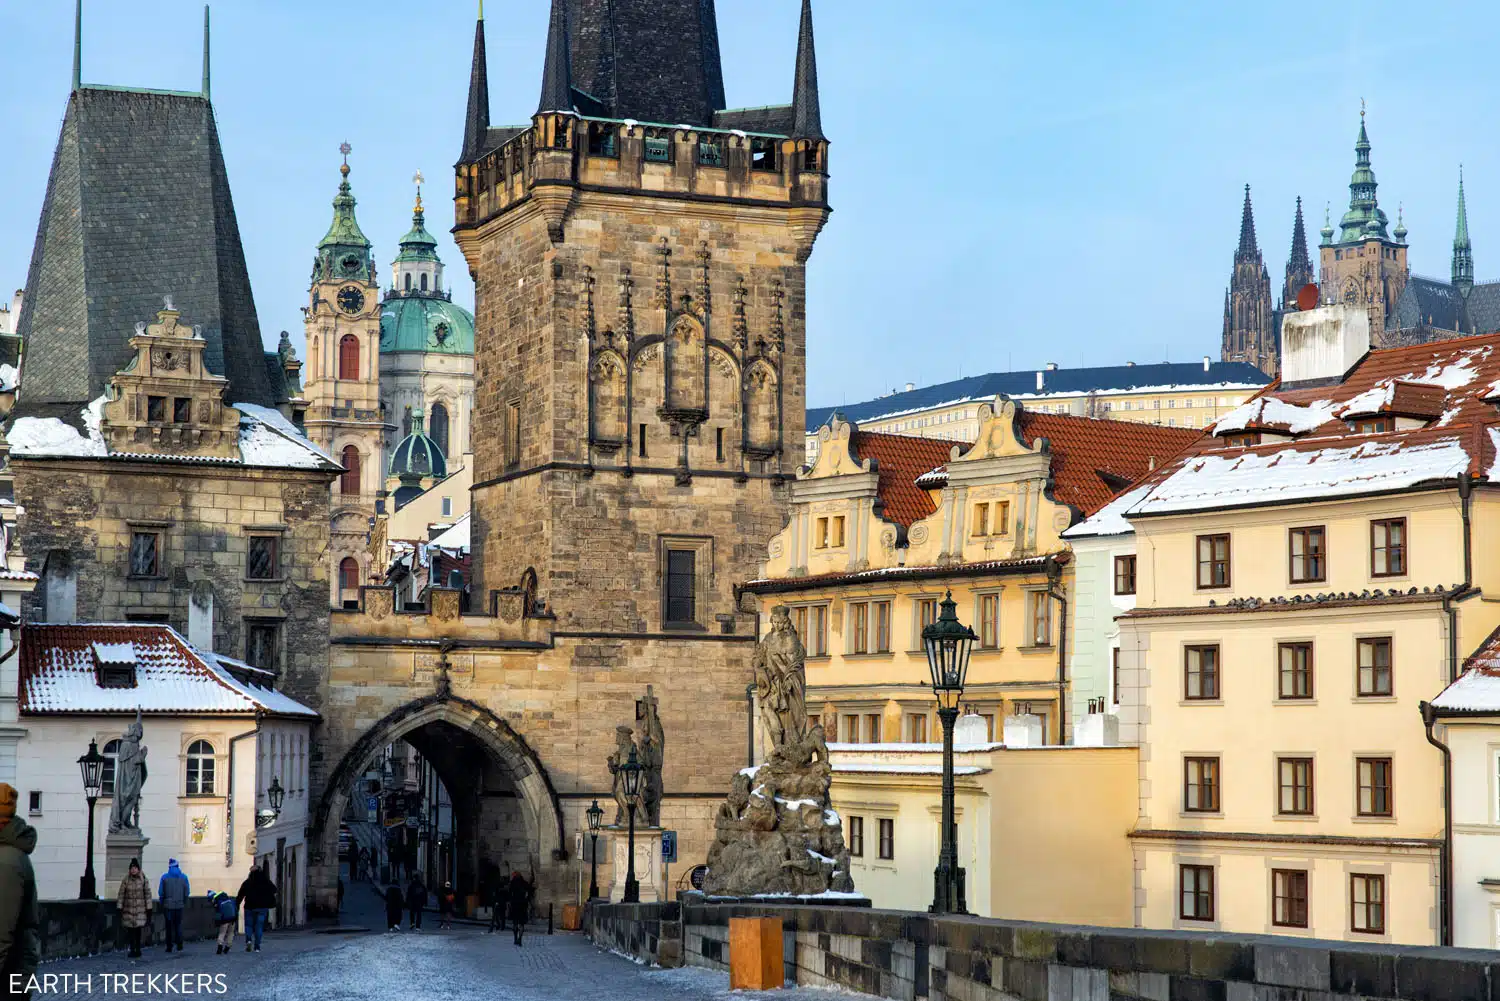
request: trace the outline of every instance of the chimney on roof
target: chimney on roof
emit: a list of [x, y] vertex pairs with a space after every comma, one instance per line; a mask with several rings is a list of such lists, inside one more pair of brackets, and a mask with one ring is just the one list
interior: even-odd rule
[[1203, 368], [1205, 372], [1210, 371], [1211, 359], [1209, 355], [1205, 355], [1203, 358]]
[[1039, 392], [1043, 391], [1045, 387], [1045, 371], [1036, 371], [1036, 390]]
[[1047, 362], [1044, 368], [1048, 371], [1056, 371], [1058, 368], [1058, 364], [1054, 362]]
[[1132, 368], [1137, 364], [1133, 361], [1126, 361], [1126, 368]]
[[916, 387], [913, 382], [907, 382], [905, 385], [905, 390], [903, 391], [909, 392], [914, 391]]
[[1334, 304], [1287, 314], [1283, 321], [1281, 335], [1281, 378], [1283, 388], [1305, 383], [1325, 384], [1339, 381], [1363, 358], [1370, 348], [1369, 314], [1364, 307]]

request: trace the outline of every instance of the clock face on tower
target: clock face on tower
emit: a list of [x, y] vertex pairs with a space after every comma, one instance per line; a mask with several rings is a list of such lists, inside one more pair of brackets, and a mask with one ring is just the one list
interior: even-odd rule
[[339, 307], [349, 314], [357, 313], [363, 308], [365, 300], [362, 292], [354, 286], [346, 286], [338, 291], [337, 298]]

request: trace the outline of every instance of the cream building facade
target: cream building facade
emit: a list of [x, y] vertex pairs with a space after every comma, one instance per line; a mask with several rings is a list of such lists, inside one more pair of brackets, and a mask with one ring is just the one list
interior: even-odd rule
[[1439, 753], [1426, 741], [1417, 706], [1455, 676], [1459, 652], [1474, 649], [1500, 619], [1483, 595], [1498, 583], [1480, 554], [1494, 544], [1496, 507], [1481, 460], [1493, 411], [1488, 401], [1500, 370], [1500, 338], [1471, 338], [1432, 346], [1371, 352], [1363, 308], [1333, 306], [1288, 316], [1283, 324], [1283, 381], [1275, 392], [1220, 420], [1195, 451], [1157, 472], [1126, 512], [1136, 540], [1137, 607], [1119, 616], [1121, 740], [1141, 747], [1140, 818], [1134, 834], [1137, 925], [1423, 944], [1444, 940], [1441, 898], [1444, 817]]

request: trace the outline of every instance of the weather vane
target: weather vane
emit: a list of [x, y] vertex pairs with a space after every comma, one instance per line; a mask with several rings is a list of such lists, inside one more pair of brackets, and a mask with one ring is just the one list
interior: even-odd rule
[[339, 151], [343, 156], [345, 165], [347, 165], [347, 157], [352, 152], [352, 148], [349, 143], [346, 141], [339, 146]]
[[1365, 117], [1366, 109], [1365, 99], [1361, 97], [1361, 118]]
[[424, 176], [419, 168], [414, 174], [412, 179], [417, 188], [416, 197], [415, 211], [419, 212], [422, 211], [421, 192], [421, 186], [424, 181]]

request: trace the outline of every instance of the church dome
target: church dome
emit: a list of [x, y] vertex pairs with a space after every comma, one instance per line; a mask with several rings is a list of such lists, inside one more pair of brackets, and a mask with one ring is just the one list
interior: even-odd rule
[[412, 418], [412, 431], [398, 443], [393, 452], [388, 472], [391, 476], [441, 479], [447, 476], [446, 459], [440, 446], [424, 432], [422, 414], [414, 414]]
[[381, 353], [404, 352], [432, 352], [456, 354], [474, 354], [474, 316], [442, 296], [411, 294], [403, 295], [392, 292], [383, 303], [380, 322], [380, 349]]

